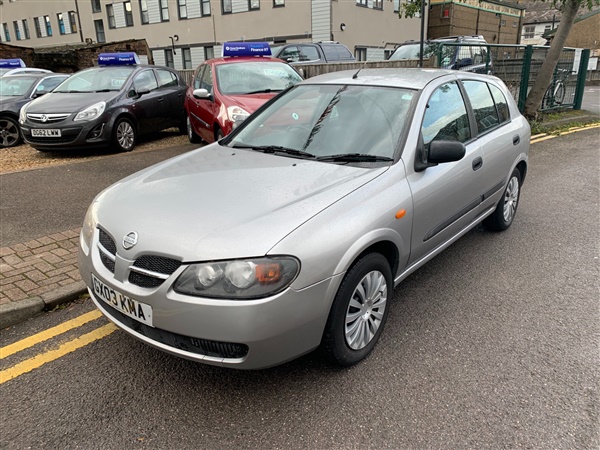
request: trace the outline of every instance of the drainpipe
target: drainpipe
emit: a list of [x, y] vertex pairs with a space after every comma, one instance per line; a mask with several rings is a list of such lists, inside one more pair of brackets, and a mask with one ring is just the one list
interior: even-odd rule
[[79, 33], [82, 44], [84, 42], [83, 33], [81, 23], [80, 14], [78, 4], [78, 0], [75, 0], [75, 4], [77, 16], [78, 23], [79, 29]]

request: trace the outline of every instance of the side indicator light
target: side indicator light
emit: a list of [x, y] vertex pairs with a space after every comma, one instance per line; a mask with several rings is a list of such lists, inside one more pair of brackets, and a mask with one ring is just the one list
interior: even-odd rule
[[256, 276], [259, 282], [265, 284], [269, 283], [273, 283], [279, 281], [281, 277], [281, 268], [279, 264], [266, 264], [262, 265], [256, 265]]
[[406, 210], [404, 209], [400, 209], [395, 215], [396, 219], [400, 219], [405, 216], [406, 212]]

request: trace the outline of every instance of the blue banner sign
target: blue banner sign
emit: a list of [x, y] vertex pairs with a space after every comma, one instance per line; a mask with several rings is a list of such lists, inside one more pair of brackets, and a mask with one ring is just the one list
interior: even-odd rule
[[120, 53], [105, 53], [99, 54], [98, 59], [98, 64], [103, 66], [112, 65], [118, 66], [121, 65], [131, 65], [140, 64], [139, 58], [137, 54], [133, 52], [124, 52]]
[[223, 56], [264, 56], [262, 55], [271, 56], [271, 49], [268, 42], [225, 42], [223, 45]]
[[26, 66], [23, 60], [18, 58], [13, 58], [15, 59], [0, 59], [0, 68], [17, 68], [26, 67]]

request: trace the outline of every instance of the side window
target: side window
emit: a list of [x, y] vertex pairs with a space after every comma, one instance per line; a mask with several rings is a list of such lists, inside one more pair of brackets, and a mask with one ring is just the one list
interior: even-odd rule
[[210, 65], [207, 65], [204, 70], [202, 76], [200, 89], [201, 88], [205, 89], [210, 93], [214, 92], [213, 91], [212, 70]]
[[445, 140], [465, 142], [471, 138], [468, 116], [464, 101], [459, 88], [456, 82], [449, 82], [437, 88], [430, 98], [427, 105], [427, 109], [423, 119], [422, 132], [423, 141], [426, 146], [433, 140]]
[[170, 87], [178, 85], [177, 80], [175, 74], [167, 70], [161, 69], [156, 69], [159, 81], [159, 85], [162, 87]]
[[284, 49], [278, 57], [286, 61], [291, 62], [296, 62], [301, 60], [300, 57], [300, 52], [297, 46], [289, 46]]
[[305, 45], [301, 46], [301, 57], [300, 57], [302, 61], [318, 61], [320, 58], [319, 53], [316, 47], [311, 45]]
[[463, 84], [474, 111], [478, 130], [480, 134], [494, 127], [500, 123], [494, 102], [494, 101], [488, 88], [488, 83], [477, 81], [464, 81]]
[[510, 115], [506, 98], [502, 92], [499, 88], [495, 86], [490, 84], [489, 86], [496, 106], [499, 117], [501, 123], [506, 122], [510, 120]]
[[145, 70], [140, 73], [135, 77], [133, 82], [134, 88], [138, 91], [142, 89], [147, 89], [150, 91], [157, 89], [158, 85], [156, 78], [152, 70]]
[[201, 87], [201, 81], [203, 70], [205, 66], [203, 65], [199, 67], [195, 74], [195, 76], [193, 82], [193, 88], [196, 89], [202, 88]]

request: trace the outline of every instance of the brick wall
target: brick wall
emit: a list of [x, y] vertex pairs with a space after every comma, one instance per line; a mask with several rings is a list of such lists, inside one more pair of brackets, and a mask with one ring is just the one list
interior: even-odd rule
[[579, 48], [600, 49], [600, 13], [596, 14], [591, 16], [574, 24], [567, 39], [565, 46]]
[[33, 49], [29, 48], [20, 47], [2, 43], [0, 43], [0, 59], [6, 59], [21, 58], [25, 63], [28, 67], [33, 65], [33, 56], [34, 52]]

